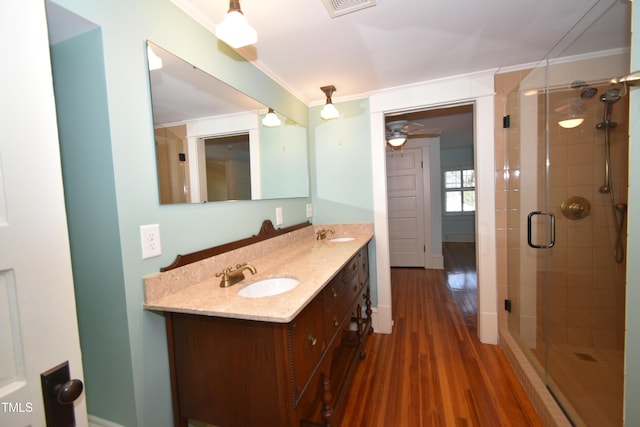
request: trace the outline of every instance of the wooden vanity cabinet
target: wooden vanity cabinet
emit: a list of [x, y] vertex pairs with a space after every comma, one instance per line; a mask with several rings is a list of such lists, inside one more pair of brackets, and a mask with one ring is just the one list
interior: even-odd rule
[[354, 371], [365, 356], [366, 337], [372, 333], [367, 247], [363, 247], [347, 264], [302, 311], [292, 322], [286, 324], [177, 313], [166, 313], [167, 332], [171, 373], [175, 426], [186, 427], [189, 418], [221, 427], [337, 426], [343, 410], [343, 403]]

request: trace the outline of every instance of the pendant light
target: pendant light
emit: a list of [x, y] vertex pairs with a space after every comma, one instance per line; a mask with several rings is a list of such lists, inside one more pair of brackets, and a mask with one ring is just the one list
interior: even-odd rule
[[326, 96], [326, 103], [321, 112], [321, 117], [326, 120], [334, 119], [339, 117], [339, 112], [332, 102], [331, 96], [336, 90], [335, 86], [331, 85], [325, 86], [320, 88]]
[[267, 113], [262, 120], [262, 124], [267, 127], [276, 127], [281, 125], [281, 121], [275, 113], [273, 109], [269, 108]]
[[562, 127], [562, 128], [569, 129], [575, 128], [582, 124], [584, 122], [584, 118], [578, 117], [574, 117], [558, 121], [558, 125]]
[[229, 9], [222, 23], [216, 25], [216, 37], [235, 49], [257, 43], [257, 35], [256, 30], [249, 25], [241, 9], [239, 0], [229, 0]]
[[[568, 129], [576, 128], [582, 124], [585, 120], [584, 109], [580, 100], [578, 99], [570, 99], [565, 107], [566, 111], [561, 113], [562, 115], [558, 121], [558, 125], [563, 128]], [[564, 108], [561, 107], [555, 111], [560, 110]]]

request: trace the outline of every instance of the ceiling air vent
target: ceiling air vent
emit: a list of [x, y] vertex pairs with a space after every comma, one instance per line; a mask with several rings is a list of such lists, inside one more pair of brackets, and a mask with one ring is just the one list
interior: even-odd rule
[[322, 0], [323, 3], [329, 14], [332, 18], [353, 12], [370, 7], [371, 7], [376, 5], [376, 0]]

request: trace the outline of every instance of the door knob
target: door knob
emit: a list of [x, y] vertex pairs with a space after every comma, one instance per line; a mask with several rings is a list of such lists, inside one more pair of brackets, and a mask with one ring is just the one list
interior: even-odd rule
[[70, 404], [74, 402], [81, 394], [83, 390], [83, 384], [81, 380], [77, 379], [71, 379], [62, 384], [54, 385], [54, 392], [57, 398], [58, 403], [63, 404]]
[[77, 379], [71, 379], [70, 375], [69, 362], [67, 361], [56, 366], [41, 374], [41, 384], [44, 404], [46, 423], [47, 426], [76, 426], [73, 402], [80, 397], [83, 391], [83, 384], [81, 380]]

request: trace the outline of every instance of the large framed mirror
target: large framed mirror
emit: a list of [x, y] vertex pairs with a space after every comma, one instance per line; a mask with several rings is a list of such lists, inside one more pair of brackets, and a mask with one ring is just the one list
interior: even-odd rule
[[278, 125], [264, 125], [263, 120], [269, 111], [268, 107], [151, 42], [147, 42], [147, 53], [156, 153], [158, 184], [161, 204], [198, 203], [238, 200], [258, 200], [284, 198], [309, 197], [307, 132], [304, 127], [276, 112], [279, 121]]

